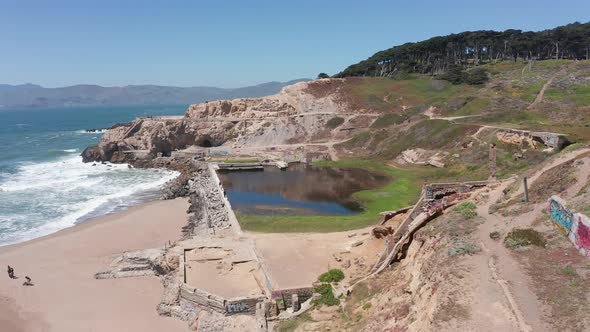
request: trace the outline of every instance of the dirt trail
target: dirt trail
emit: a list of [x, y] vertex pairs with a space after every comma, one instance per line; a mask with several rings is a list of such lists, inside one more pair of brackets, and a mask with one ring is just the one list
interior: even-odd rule
[[[470, 282], [480, 286], [473, 290], [475, 300], [472, 308], [473, 324], [481, 331], [487, 330], [536, 331], [551, 331], [550, 327], [544, 320], [546, 306], [540, 302], [532, 288], [530, 278], [508, 249], [504, 247], [502, 241], [496, 241], [490, 238], [489, 233], [496, 231], [505, 234], [515, 227], [528, 227], [540, 214], [545, 207], [544, 203], [536, 204], [531, 212], [526, 213], [515, 218], [502, 216], [489, 213], [489, 207], [503, 197], [503, 191], [509, 184], [508, 180], [497, 187], [489, 191], [487, 201], [478, 206], [478, 213], [486, 221], [478, 228], [477, 237], [483, 252], [472, 257], [474, 269], [471, 274]], [[590, 149], [582, 149], [566, 153], [554, 159], [535, 172], [530, 178], [531, 185], [537, 180], [542, 173], [556, 166], [569, 161], [581, 155], [590, 151]], [[580, 167], [576, 173], [580, 181], [569, 189], [574, 195], [590, 175], [590, 167]], [[522, 195], [522, 187], [513, 196]], [[583, 162], [590, 163], [590, 157], [586, 157]], [[507, 326], [509, 321], [511, 326]]]
[[[501, 217], [489, 213], [489, 207], [501, 197], [508, 183], [506, 182], [489, 192], [489, 197], [486, 203], [478, 206], [478, 214], [486, 220], [478, 229], [477, 236], [482, 248], [482, 254], [474, 256], [476, 269], [474, 275], [487, 275], [489, 279], [484, 282], [490, 291], [483, 294], [478, 294], [479, 298], [473, 309], [474, 313], [488, 313], [495, 311], [510, 317], [511, 326], [509, 330], [526, 332], [531, 331], [546, 331], [550, 329], [543, 323], [543, 305], [538, 299], [530, 287], [530, 281], [526, 273], [503, 245], [502, 241], [496, 241], [490, 238], [489, 234], [494, 231], [504, 233], [513, 226]], [[506, 330], [506, 322], [500, 319], [484, 322], [477, 320], [473, 321], [481, 330]], [[494, 286], [489, 285], [490, 281]], [[496, 325], [493, 328], [490, 324]]]
[[557, 72], [552, 76], [549, 79], [542, 87], [535, 99], [527, 108], [527, 110], [531, 110], [535, 108], [537, 105], [543, 101], [545, 91], [559, 75], [563, 75], [566, 74], [571, 66], [567, 66], [561, 70]]

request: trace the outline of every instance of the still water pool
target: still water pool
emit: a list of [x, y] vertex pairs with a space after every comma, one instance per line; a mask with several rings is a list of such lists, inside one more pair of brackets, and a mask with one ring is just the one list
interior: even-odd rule
[[239, 214], [250, 215], [348, 215], [362, 212], [362, 207], [359, 202], [352, 197], [353, 193], [363, 190], [377, 188], [383, 186], [389, 181], [388, 177], [361, 169], [334, 167], [322, 167], [303, 164], [291, 164], [288, 169], [282, 171], [275, 167], [265, 167], [263, 171], [242, 171], [220, 172], [219, 176], [233, 209]]

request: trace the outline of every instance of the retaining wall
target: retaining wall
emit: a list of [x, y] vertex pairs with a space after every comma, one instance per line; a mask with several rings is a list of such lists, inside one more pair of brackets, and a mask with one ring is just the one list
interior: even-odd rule
[[182, 284], [180, 288], [180, 298], [193, 303], [198, 306], [208, 309], [213, 310], [226, 315], [243, 314], [255, 315], [257, 303], [262, 302], [267, 298], [263, 296], [250, 298], [251, 297], [244, 297], [227, 299], [222, 297], [197, 288], [192, 288]]
[[297, 293], [300, 304], [304, 302], [311, 298], [313, 294], [313, 287], [303, 287], [301, 288], [286, 289], [278, 290], [273, 290], [271, 296], [273, 301], [274, 300], [282, 299], [286, 307], [292, 307], [292, 295]]

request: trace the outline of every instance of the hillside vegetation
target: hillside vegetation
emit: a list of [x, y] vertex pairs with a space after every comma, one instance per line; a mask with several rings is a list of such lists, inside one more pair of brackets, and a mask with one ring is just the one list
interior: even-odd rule
[[367, 59], [348, 67], [335, 77], [367, 76], [391, 77], [405, 73], [443, 74], [456, 66], [466, 67], [501, 60], [534, 59], [538, 60], [555, 59], [565, 59], [588, 60], [590, 56], [590, 23], [574, 23], [552, 29], [536, 32], [516, 30], [512, 29], [501, 32], [485, 30], [464, 32], [445, 36], [434, 37], [424, 41], [413, 43], [408, 43], [378, 52]]

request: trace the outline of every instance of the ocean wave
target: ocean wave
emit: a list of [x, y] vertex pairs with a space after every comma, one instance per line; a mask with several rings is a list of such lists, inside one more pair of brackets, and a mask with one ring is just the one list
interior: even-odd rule
[[80, 156], [69, 156], [53, 161], [19, 166], [16, 172], [0, 183], [0, 245], [4, 245], [28, 240], [49, 234], [74, 225], [81, 220], [91, 217], [107, 214], [140, 202], [138, 197], [150, 192], [152, 197], [157, 196], [157, 191], [162, 185], [178, 176], [177, 172], [162, 170], [130, 169], [126, 164], [98, 164], [94, 165], [82, 163]]
[[84, 129], [82, 130], [76, 130], [75, 133], [82, 134], [100, 134], [104, 133], [109, 129], [98, 129], [93, 131], [89, 131]]

